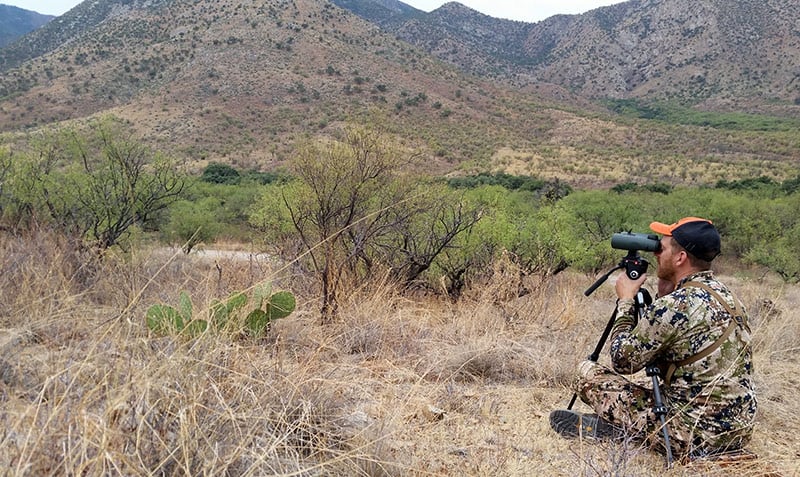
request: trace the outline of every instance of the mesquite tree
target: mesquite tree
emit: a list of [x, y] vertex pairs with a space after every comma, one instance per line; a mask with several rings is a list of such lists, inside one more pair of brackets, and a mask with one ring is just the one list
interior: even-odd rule
[[381, 214], [370, 207], [374, 198], [387, 189], [400, 164], [396, 154], [384, 141], [379, 133], [362, 129], [349, 129], [341, 140], [327, 144], [311, 143], [304, 145], [292, 161], [292, 168], [301, 181], [300, 190], [290, 196], [284, 194], [284, 203], [290, 213], [291, 220], [307, 250], [321, 283], [323, 320], [328, 320], [337, 312], [340, 283], [348, 264], [359, 254], [344, 242], [356, 221], [377, 220], [373, 214]]
[[284, 211], [303, 246], [304, 252], [320, 282], [322, 301], [321, 309], [323, 322], [335, 317], [344, 286], [355, 286], [374, 276], [376, 270], [384, 271], [398, 283], [408, 286], [425, 272], [442, 252], [453, 246], [456, 237], [468, 230], [480, 219], [480, 211], [459, 199], [444, 186], [435, 186], [418, 177], [411, 179], [406, 168], [407, 160], [383, 133], [361, 128], [347, 129], [340, 141], [310, 143], [299, 149], [291, 165], [297, 181], [278, 188], [269, 188], [251, 216], [251, 223], [266, 229], [284, 229], [276, 220]]
[[149, 149], [123, 132], [117, 123], [107, 120], [92, 124], [92, 132], [83, 134], [70, 130], [64, 130], [46, 135], [32, 142], [30, 151], [15, 158], [13, 171], [9, 180], [18, 222], [30, 220], [47, 221], [62, 233], [103, 250], [115, 245], [135, 225], [143, 225], [154, 219], [157, 213], [179, 198], [184, 186], [184, 180], [172, 163]]

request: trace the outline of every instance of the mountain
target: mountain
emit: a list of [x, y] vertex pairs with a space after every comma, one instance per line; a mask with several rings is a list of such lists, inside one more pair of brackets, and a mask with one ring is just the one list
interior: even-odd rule
[[17, 67], [27, 61], [40, 57], [89, 33], [107, 19], [123, 15], [130, 10], [130, 0], [109, 1], [101, 0], [99, 1], [84, 1], [70, 11], [20, 39], [20, 40], [0, 50], [0, 71], [6, 70]]
[[35, 12], [8, 5], [0, 4], [0, 49], [28, 33], [44, 25], [54, 18], [53, 16], [40, 14]]
[[[213, 159], [262, 168], [282, 161], [297, 139], [349, 121], [364, 122], [379, 117], [393, 133], [406, 138], [406, 142], [433, 151], [427, 164], [437, 171], [476, 156], [488, 161], [491, 151], [482, 141], [486, 140], [521, 143], [535, 137], [536, 115], [523, 116], [502, 104], [507, 91], [480, 79], [467, 77], [349, 12], [323, 0], [261, 0], [245, 3], [234, 0], [94, 0], [84, 3], [0, 53], [6, 62], [0, 81], [0, 131], [20, 130], [95, 115], [112, 114], [126, 120], [152, 144], [196, 163]], [[537, 99], [530, 97], [519, 103], [527, 109]]]
[[484, 77], [493, 78], [513, 79], [519, 73], [525, 71], [531, 60], [524, 51], [524, 45], [536, 27], [534, 24], [493, 18], [455, 2], [449, 2], [427, 15], [396, 15], [381, 23], [381, 27], [386, 31], [469, 73]]
[[380, 25], [383, 29], [447, 62], [473, 74], [509, 81], [517, 85], [544, 83], [558, 84], [589, 98], [625, 98], [676, 99], [693, 103], [705, 102], [719, 106], [745, 101], [750, 105], [800, 102], [800, 71], [795, 60], [800, 52], [800, 4], [794, 0], [632, 0], [577, 15], [558, 15], [535, 24], [493, 19], [452, 1], [428, 15]]
[[[342, 124], [359, 123], [383, 129], [431, 174], [456, 174], [492, 170], [566, 180], [577, 186], [607, 186], [631, 180], [677, 184], [705, 182], [766, 174], [781, 179], [797, 174], [800, 146], [790, 135], [799, 125], [790, 85], [778, 88], [791, 62], [771, 63], [773, 58], [793, 58], [796, 35], [783, 37], [796, 7], [785, 0], [771, 0], [762, 21], [749, 23], [739, 5], [726, 15], [712, 9], [682, 27], [664, 18], [683, 18], [680, 9], [706, 7], [717, 0], [633, 1], [575, 16], [559, 16], [534, 24], [490, 18], [453, 1], [428, 14], [394, 0], [335, 0], [353, 11], [325, 0], [89, 0], [0, 51], [0, 142], [19, 140], [43, 127], [83, 123], [88, 119], [111, 115], [124, 121], [146, 144], [184, 161], [189, 170], [198, 170], [211, 160], [263, 171], [281, 166], [301, 140], [333, 134]], [[637, 119], [625, 111], [632, 104], [607, 99], [692, 98], [669, 115], [647, 108], [646, 115], [660, 120]], [[703, 109], [732, 109], [738, 113], [767, 113], [784, 117], [736, 116], [712, 123], [702, 115]], [[690, 26], [702, 37], [713, 28], [715, 42], [686, 45], [675, 36]], [[761, 57], [731, 43], [730, 36], [776, 46]], [[682, 79], [701, 66], [707, 69], [704, 89]], [[780, 32], [768, 35], [745, 34], [751, 23]], [[751, 61], [764, 61], [760, 74], [742, 68]], [[651, 30], [638, 31], [646, 15], [654, 16]], [[678, 59], [693, 53], [698, 59], [677, 64]]]

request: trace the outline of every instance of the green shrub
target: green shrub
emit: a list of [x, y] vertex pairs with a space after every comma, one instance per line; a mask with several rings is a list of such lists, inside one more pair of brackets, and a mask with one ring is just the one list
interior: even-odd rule
[[219, 184], [237, 185], [241, 179], [241, 175], [238, 170], [228, 165], [217, 163], [210, 163], [204, 170], [200, 179], [204, 182]]

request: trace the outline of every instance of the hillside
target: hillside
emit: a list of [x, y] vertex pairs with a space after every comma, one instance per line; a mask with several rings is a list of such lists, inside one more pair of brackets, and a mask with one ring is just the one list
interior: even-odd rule
[[455, 2], [448, 3], [426, 16], [395, 15], [380, 23], [385, 30], [466, 71], [522, 85], [545, 83], [557, 84], [590, 98], [627, 98], [674, 99], [724, 110], [741, 107], [744, 98], [748, 108], [759, 109], [776, 102], [792, 105], [800, 98], [799, 73], [790, 59], [796, 57], [800, 44], [796, 26], [800, 13], [800, 6], [792, 0], [731, 2], [720, 0], [632, 0], [577, 15], [558, 15], [535, 24], [496, 19], [488, 17]]
[[54, 18], [53, 16], [40, 14], [35, 12], [8, 5], [0, 4], [0, 48], [3, 48], [26, 34], [44, 25]]
[[402, 39], [423, 49], [434, 56], [458, 67], [467, 72], [492, 79], [513, 79], [521, 72], [526, 71], [526, 65], [531, 62], [523, 47], [527, 39], [536, 26], [528, 23], [493, 18], [454, 2], [449, 2], [427, 15], [403, 16], [395, 15], [381, 23], [383, 28]]
[[[792, 60], [800, 51], [797, 23], [800, 18], [800, 4], [792, 0], [761, 1], [749, 0], [732, 2], [721, 0], [635, 0], [592, 11], [582, 16], [565, 19], [550, 19], [539, 26], [527, 40], [525, 50], [528, 56], [545, 58], [534, 72], [539, 79], [559, 83], [593, 97], [627, 97], [677, 99], [693, 103], [702, 102], [740, 110], [772, 103], [795, 104], [800, 98], [799, 72]], [[542, 50], [538, 45], [544, 44], [543, 38], [556, 38], [553, 47]]]
[[[301, 138], [329, 133], [344, 122], [368, 123], [385, 129], [403, 142], [411, 153], [425, 158], [426, 172], [435, 174], [460, 173], [490, 169], [562, 179], [579, 186], [606, 186], [630, 180], [694, 184], [766, 174], [779, 179], [797, 175], [800, 146], [793, 138], [794, 121], [758, 116], [709, 119], [680, 111], [653, 122], [651, 110], [630, 113], [628, 105], [597, 103], [599, 91], [621, 91], [656, 98], [641, 81], [629, 75], [624, 85], [611, 87], [608, 78], [626, 76], [604, 70], [599, 58], [588, 64], [585, 55], [617, 45], [619, 37], [632, 34], [635, 16], [677, 10], [682, 0], [643, 3], [631, 1], [611, 10], [601, 9], [579, 16], [560, 16], [535, 24], [494, 19], [452, 2], [427, 15], [398, 1], [342, 0], [337, 3], [375, 15], [371, 22], [325, 0], [259, 0], [248, 3], [234, 1], [98, 0], [84, 3], [0, 52], [0, 131], [21, 132], [109, 113], [124, 119], [145, 142], [184, 161], [192, 171], [213, 160], [261, 170], [279, 167]], [[749, 83], [728, 69], [739, 90], [717, 88], [716, 105], [753, 96], [746, 93], [763, 82]], [[793, 112], [794, 105], [781, 99], [749, 108], [754, 112]], [[615, 11], [617, 19], [604, 37], [591, 36], [587, 29]], [[694, 94], [675, 76], [668, 85], [686, 95]], [[650, 82], [662, 78], [644, 65], [640, 69]], [[775, 50], [774, 57], [792, 53], [791, 42], [787, 40], [785, 50]], [[397, 39], [397, 35], [414, 41], [430, 53]], [[552, 81], [542, 81], [546, 66]], [[723, 67], [709, 62], [715, 73]]]
[[[405, 123], [422, 125], [438, 119], [445, 123], [465, 120], [489, 128], [490, 97], [492, 86], [462, 77], [457, 71], [439, 64], [414, 49], [376, 31], [373, 26], [322, 0], [269, 0], [246, 5], [238, 2], [124, 2], [105, 0], [74, 10], [58, 20], [65, 25], [90, 25], [67, 38], [64, 45], [27, 62], [24, 67], [8, 70], [0, 81], [0, 97], [5, 97], [0, 114], [0, 127], [8, 131], [102, 113], [111, 113], [130, 120], [149, 140], [164, 148], [179, 143], [182, 153], [195, 159], [214, 157], [240, 160], [255, 155], [272, 160], [291, 135], [315, 133], [328, 125], [366, 115], [371, 110], [393, 115], [392, 124], [401, 129]], [[45, 31], [32, 38], [31, 44], [48, 44]]]

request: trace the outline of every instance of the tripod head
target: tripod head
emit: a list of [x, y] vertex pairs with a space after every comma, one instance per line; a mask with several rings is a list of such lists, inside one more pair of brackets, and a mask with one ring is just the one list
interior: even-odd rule
[[635, 280], [639, 279], [642, 275], [646, 273], [649, 265], [648, 261], [639, 256], [635, 250], [630, 250], [626, 256], [622, 258], [619, 264], [602, 276], [589, 288], [584, 293], [585, 296], [589, 296], [603, 283], [607, 280], [612, 273], [623, 268], [626, 274], [630, 279]]
[[653, 234], [646, 234], [627, 232], [614, 234], [611, 239], [612, 248], [616, 249], [627, 250], [628, 254], [623, 258], [620, 264], [620, 268], [625, 268], [627, 276], [632, 280], [636, 280], [647, 271], [648, 263], [638, 255], [638, 251], [643, 251], [658, 252], [661, 247], [660, 241], [658, 236]]
[[638, 254], [640, 250], [645, 251], [656, 252], [660, 250], [661, 246], [659, 237], [654, 234], [647, 234], [627, 232], [623, 232], [614, 234], [611, 239], [612, 248], [616, 249], [627, 250], [628, 252], [626, 256], [622, 258], [618, 265], [602, 276], [588, 289], [584, 292], [585, 296], [589, 296], [597, 288], [615, 271], [621, 269], [625, 269], [626, 274], [631, 280], [636, 280], [646, 273], [649, 263]]
[[649, 265], [649, 262], [637, 254], [635, 250], [631, 250], [625, 257], [623, 257], [619, 265], [619, 268], [624, 268], [627, 276], [632, 280], [636, 280], [646, 273]]

